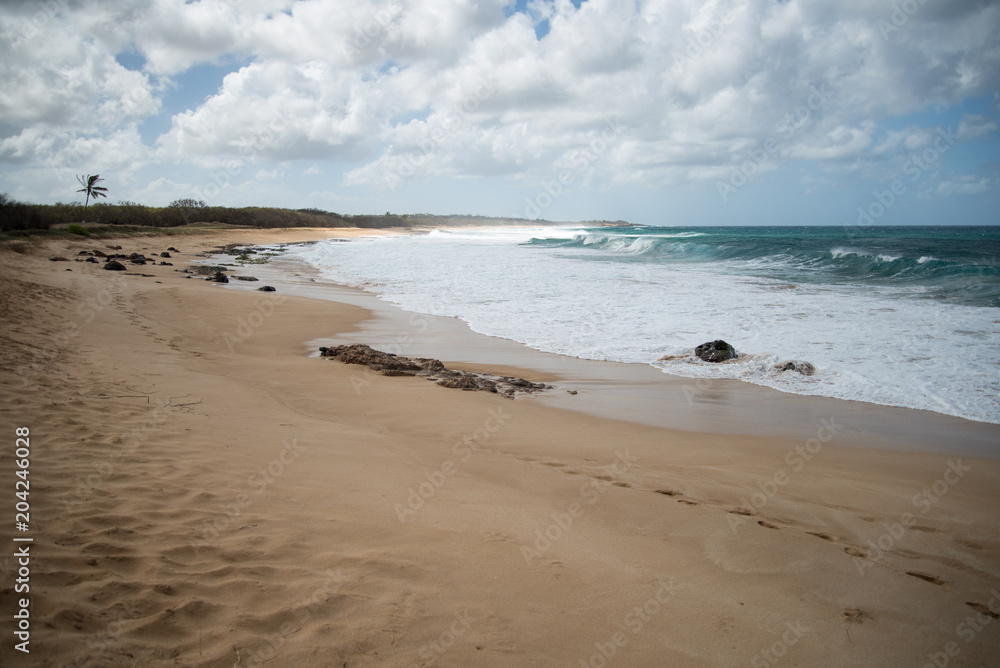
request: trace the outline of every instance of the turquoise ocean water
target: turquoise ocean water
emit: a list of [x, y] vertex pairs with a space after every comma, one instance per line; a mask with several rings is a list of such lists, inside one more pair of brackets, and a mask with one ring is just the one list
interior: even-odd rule
[[[796, 393], [821, 395], [930, 410], [1000, 424], [1000, 227], [555, 227], [438, 230], [427, 234], [360, 239], [349, 243], [320, 243], [297, 252], [330, 279], [367, 289], [409, 310], [462, 318], [477, 332], [517, 340], [536, 349], [594, 359], [651, 364], [667, 373], [691, 377], [729, 377]], [[738, 361], [717, 366], [700, 362], [691, 354], [695, 345], [718, 338], [727, 340], [742, 354]], [[808, 360], [820, 370], [812, 377], [774, 371], [774, 363], [791, 359]]]

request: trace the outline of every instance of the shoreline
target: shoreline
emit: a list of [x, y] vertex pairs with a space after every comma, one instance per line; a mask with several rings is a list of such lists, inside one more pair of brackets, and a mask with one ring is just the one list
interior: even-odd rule
[[[295, 258], [279, 257], [252, 270], [266, 276], [286, 294], [357, 305], [370, 313], [358, 326], [359, 331], [309, 340], [306, 345], [314, 357], [319, 346], [362, 343], [404, 356], [437, 358], [472, 371], [496, 371], [516, 375], [523, 372], [542, 382], [560, 381], [556, 390], [537, 394], [533, 400], [555, 407], [633, 423], [690, 432], [781, 436], [806, 440], [825, 419], [837, 419], [845, 423], [838, 435], [839, 445], [895, 450], [952, 453], [1000, 459], [1000, 425], [930, 411], [822, 396], [796, 394], [734, 379], [697, 379], [669, 374], [651, 365], [589, 360], [535, 350], [518, 342], [475, 332], [464, 320], [409, 311], [382, 299], [377, 294], [324, 279], [318, 270]], [[248, 289], [237, 281], [226, 286], [230, 289]]]
[[[553, 406], [539, 400], [446, 389], [419, 378], [387, 377], [307, 354], [313, 338], [370, 336], [371, 313], [357, 304], [226, 288], [176, 272], [213, 244], [282, 242], [351, 232], [346, 230], [237, 231], [200, 238], [72, 240], [40, 244], [22, 253], [0, 250], [0, 333], [6, 352], [0, 364], [0, 408], [4, 429], [31, 428], [31, 528], [30, 592], [16, 593], [9, 572], [0, 593], [7, 637], [0, 658], [24, 665], [188, 665], [206, 668], [271, 665], [425, 666], [676, 665], [706, 667], [758, 664], [805, 665], [922, 666], [943, 653], [974, 665], [993, 665], [1000, 654], [999, 536], [1000, 461], [963, 455], [842, 446], [843, 419], [815, 423], [807, 437], [667, 429]], [[169, 266], [132, 266], [124, 276], [90, 263], [47, 260], [110, 244], [149, 254], [177, 245]], [[31, 655], [13, 653], [12, 618], [22, 597], [30, 598]], [[14, 481], [14, 458], [0, 457], [0, 479]], [[481, 353], [482, 336], [459, 333], [460, 344]], [[563, 368], [558, 384], [579, 384]], [[418, 333], [436, 336], [436, 323]], [[10, 521], [0, 539], [13, 539]]]

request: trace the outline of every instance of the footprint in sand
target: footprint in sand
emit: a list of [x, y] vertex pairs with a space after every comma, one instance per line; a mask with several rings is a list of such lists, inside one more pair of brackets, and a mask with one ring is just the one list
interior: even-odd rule
[[831, 536], [825, 533], [821, 532], [817, 532], [807, 531], [806, 533], [809, 535], [815, 536], [829, 542], [835, 542], [835, 539]]
[[977, 611], [978, 613], [986, 615], [994, 619], [1000, 619], [1000, 614], [993, 611], [985, 605], [975, 602], [966, 602], [966, 605]]
[[936, 585], [942, 586], [948, 583], [935, 576], [917, 571], [906, 571], [906, 574]]
[[848, 629], [855, 624], [862, 624], [864, 621], [873, 619], [872, 615], [860, 608], [845, 608], [842, 612], [841, 619], [848, 624]]

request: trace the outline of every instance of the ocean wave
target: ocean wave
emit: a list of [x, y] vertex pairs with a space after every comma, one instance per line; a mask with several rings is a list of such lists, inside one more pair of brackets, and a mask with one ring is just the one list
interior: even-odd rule
[[688, 232], [645, 232], [641, 230], [611, 231], [591, 229], [560, 237], [534, 237], [528, 245], [548, 248], [557, 247], [563, 252], [593, 254], [577, 256], [582, 259], [612, 259], [627, 256], [634, 260], [665, 264], [703, 264], [738, 274], [742, 273], [792, 283], [847, 283], [910, 290], [913, 297], [938, 299], [974, 305], [1000, 306], [1000, 266], [964, 257], [945, 258], [927, 252], [925, 248], [886, 248], [837, 245], [824, 245], [823, 240], [805, 240], [785, 237], [771, 238], [740, 238]]
[[[490, 231], [361, 239], [347, 243], [319, 243], [298, 252], [327, 278], [372, 290], [385, 299], [411, 310], [462, 319], [478, 332], [519, 341], [533, 348], [586, 358], [648, 364], [670, 353], [683, 358], [655, 363], [666, 373], [694, 377], [729, 377], [786, 391], [926, 409], [1000, 423], [996, 370], [1000, 312], [979, 306], [1000, 304], [1000, 271], [987, 246], [984, 254], [974, 243], [962, 248], [901, 243], [888, 237], [847, 245], [819, 235], [803, 239], [728, 229], [706, 237], [666, 238], [631, 230], [580, 228], [549, 230], [539, 227], [512, 234]], [[722, 336], [744, 354], [735, 364], [707, 365], [685, 353], [694, 345]], [[773, 362], [780, 358], [806, 359], [819, 369], [814, 376], [773, 372]], [[475, 267], [475, 271], [442, 271], [442, 266]]]

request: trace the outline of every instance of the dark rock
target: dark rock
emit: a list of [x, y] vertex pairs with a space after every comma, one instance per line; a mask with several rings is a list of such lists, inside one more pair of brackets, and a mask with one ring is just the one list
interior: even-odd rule
[[110, 245], [106, 246], [106, 247], [112, 250], [121, 250], [123, 246], [119, 245], [113, 245], [115, 246]]
[[270, 292], [274, 292], [277, 290], [272, 286], [270, 286], [266, 285], [256, 289], [259, 291]]
[[221, 271], [217, 271], [214, 275], [211, 280], [215, 282], [222, 283], [228, 283], [229, 281], [228, 277]]
[[251, 276], [238, 276], [234, 277], [238, 280], [245, 281], [251, 281], [251, 282], [260, 280], [258, 278]]
[[533, 383], [533, 382], [518, 378], [504, 376], [500, 378], [500, 381], [513, 387], [528, 390], [535, 390], [546, 389], [546, 385], [542, 383]]
[[110, 260], [102, 267], [106, 270], [119, 271], [126, 271], [126, 266], [120, 263], [115, 260]]
[[54, 257], [47, 258], [51, 261], [56, 262], [65, 262], [69, 261], [69, 259], [64, 257], [58, 256]]
[[439, 380], [437, 384], [443, 387], [455, 389], [461, 389], [465, 391], [473, 391], [482, 390], [497, 393], [497, 387], [495, 382], [477, 377], [472, 374], [463, 374], [461, 376]]
[[94, 250], [92, 253], [93, 256], [98, 257], [107, 257], [105, 253], [99, 250]]
[[441, 361], [433, 358], [417, 358], [415, 361], [420, 365], [423, 370], [434, 373], [441, 372], [446, 372], [448, 371]]
[[375, 350], [364, 344], [355, 344], [347, 346], [323, 347], [319, 349], [322, 357], [332, 358], [345, 363], [362, 364], [387, 376], [420, 376], [436, 382], [443, 387], [473, 391], [486, 391], [499, 394], [512, 399], [518, 391], [529, 393], [552, 387], [541, 383], [533, 383], [524, 379], [447, 369], [440, 360], [428, 358], [408, 358]]
[[804, 361], [794, 360], [790, 360], [779, 363], [774, 366], [775, 370], [780, 372], [795, 371], [807, 376], [815, 375], [816, 369], [813, 364]]
[[170, 258], [172, 257], [170, 253], [168, 252], [162, 252], [158, 255], [162, 258]]
[[213, 275], [217, 272], [224, 271], [226, 267], [218, 265], [191, 265], [190, 270], [194, 273], [200, 275]]
[[92, 263], [98, 263], [98, 261], [96, 257], [90, 256], [85, 261], [85, 262]]
[[738, 356], [734, 348], [729, 344], [722, 340], [716, 340], [714, 341], [702, 344], [696, 347], [695, 351], [695, 355], [704, 361], [708, 362], [717, 363], [737, 358]]
[[179, 250], [172, 246], [167, 248], [168, 251], [176, 252], [180, 252]]
[[321, 351], [321, 356], [334, 358], [344, 363], [353, 364], [361, 364], [380, 372], [389, 371], [411, 371], [416, 372], [421, 370], [420, 365], [407, 358], [376, 350], [364, 344], [355, 344], [346, 346], [338, 346], [331, 348], [327, 348]]
[[90, 251], [82, 250], [78, 252], [78, 255], [94, 255]]
[[164, 266], [173, 266], [173, 263], [161, 261], [159, 264], [159, 265]]

